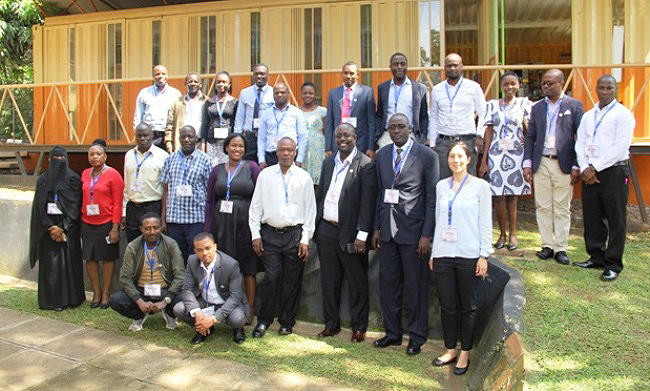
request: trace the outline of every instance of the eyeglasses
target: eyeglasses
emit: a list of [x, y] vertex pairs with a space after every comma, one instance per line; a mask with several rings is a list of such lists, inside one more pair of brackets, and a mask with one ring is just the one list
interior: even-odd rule
[[541, 84], [543, 86], [550, 86], [557, 83], [561, 83], [560, 82], [554, 81], [542, 81]]
[[387, 128], [389, 131], [399, 129], [400, 131], [403, 130], [407, 129], [410, 126], [406, 124], [391, 124], [393, 125], [389, 125]]

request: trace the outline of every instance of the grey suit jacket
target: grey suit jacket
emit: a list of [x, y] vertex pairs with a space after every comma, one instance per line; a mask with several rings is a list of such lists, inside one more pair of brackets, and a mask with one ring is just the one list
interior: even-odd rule
[[[429, 122], [427, 98], [427, 88], [423, 84], [411, 79], [412, 101], [413, 134], [418, 142], [422, 143], [426, 140], [428, 133]], [[387, 110], [391, 81], [392, 79], [378, 85], [378, 94], [375, 137], [374, 141], [375, 145], [383, 133], [387, 119]]]
[[[215, 282], [217, 291], [225, 302], [216, 312], [222, 312], [225, 318], [236, 308], [240, 307], [248, 318], [249, 312], [249, 308], [247, 300], [242, 288], [242, 283], [243, 279], [240, 271], [238, 262], [233, 258], [226, 254], [218, 250], [217, 254], [220, 258], [219, 264], [214, 266], [213, 273], [214, 273], [213, 280]], [[202, 290], [202, 284], [206, 275], [196, 254], [189, 256], [185, 272], [185, 277], [183, 287], [183, 291], [189, 291], [196, 297], [200, 297]], [[186, 310], [190, 311], [197, 307], [195, 301], [184, 301]]]
[[[357, 117], [357, 126], [356, 128], [357, 140], [356, 146], [362, 153], [369, 149], [373, 149], [375, 133], [375, 118], [376, 112], [374, 94], [372, 88], [361, 84], [358, 84], [354, 92], [351, 110], [351, 117]], [[340, 86], [330, 90], [328, 97], [325, 136], [326, 137], [325, 150], [328, 151], [337, 152], [337, 147], [334, 141], [334, 130], [341, 122], [341, 117], [344, 87]]]

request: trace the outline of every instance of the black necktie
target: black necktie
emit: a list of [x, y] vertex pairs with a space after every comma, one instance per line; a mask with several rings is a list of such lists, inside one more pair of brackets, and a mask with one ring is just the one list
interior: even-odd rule
[[258, 87], [257, 95], [257, 98], [254, 105], [253, 118], [258, 118], [259, 116], [259, 111], [260, 107], [259, 102], [261, 101], [262, 91], [262, 87]]
[[397, 169], [398, 166], [402, 159], [401, 156], [402, 150], [401, 148], [397, 148], [396, 150], [397, 154], [394, 164], [395, 169]]

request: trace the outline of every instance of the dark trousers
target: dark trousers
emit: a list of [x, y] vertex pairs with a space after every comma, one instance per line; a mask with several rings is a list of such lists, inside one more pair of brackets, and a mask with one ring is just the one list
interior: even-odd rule
[[441, 308], [441, 319], [445, 348], [450, 349], [456, 348], [460, 329], [461, 349], [467, 351], [472, 349], [476, 310], [476, 304], [474, 296], [479, 279], [475, 274], [478, 259], [457, 258], [435, 258], [434, 272], [438, 290], [439, 301]]
[[243, 131], [245, 142], [246, 140], [246, 145], [244, 157], [245, 160], [250, 160], [258, 162], [257, 151], [257, 130], [253, 131]]
[[188, 258], [193, 252], [193, 240], [196, 235], [203, 231], [204, 224], [202, 223], [183, 224], [167, 223], [167, 234], [175, 240], [179, 246], [182, 254], [184, 264], [186, 265]]
[[270, 152], [266, 151], [265, 154], [265, 159], [267, 166], [271, 166], [277, 164], [278, 164], [277, 152]]
[[[177, 304], [173, 307], [174, 315], [193, 328], [195, 323], [195, 318], [190, 314], [190, 310], [187, 309], [185, 303], [188, 302], [195, 308], [200, 308], [202, 309], [208, 307], [209, 305], [201, 296], [195, 296], [190, 290], [183, 290], [178, 296], [180, 299]], [[218, 311], [222, 305], [213, 305], [209, 304], [214, 308], [215, 316], [220, 324], [225, 324], [234, 329], [239, 329], [245, 325], [247, 318], [242, 308], [235, 308], [226, 318], [221, 311]]]
[[[451, 145], [459, 141], [449, 140], [438, 137], [434, 149], [438, 156], [440, 161], [439, 168], [440, 173], [439, 178], [442, 179], [450, 177], [452, 175], [447, 158]], [[473, 135], [472, 137], [468, 137], [461, 140], [469, 147], [471, 160], [468, 166], [468, 173], [475, 176], [476, 174], [476, 166], [478, 161], [477, 157], [477, 153], [475, 149], [475, 138]]]
[[276, 307], [279, 303], [279, 313], [278, 320], [281, 326], [291, 328], [294, 324], [299, 305], [301, 290], [304, 264], [298, 257], [298, 248], [302, 231], [300, 226], [286, 232], [279, 232], [266, 225], [262, 225], [261, 233], [264, 249], [261, 259], [265, 272], [264, 277], [258, 288], [259, 290], [260, 304], [258, 316], [258, 322], [267, 325], [272, 323], [276, 312]]
[[160, 215], [162, 203], [159, 199], [158, 201], [151, 201], [137, 204], [129, 201], [126, 206], [126, 227], [125, 231], [128, 243], [141, 235], [140, 226], [140, 219], [145, 213], [154, 212]]
[[[109, 304], [111, 308], [120, 314], [131, 319], [142, 319], [145, 315], [139, 308], [135, 302], [123, 291], [119, 291], [112, 294], [109, 299]], [[147, 301], [157, 302], [163, 300], [167, 293], [167, 289], [161, 289], [161, 296], [156, 297], [144, 296], [144, 288], [138, 287], [139, 292], [144, 300]], [[165, 313], [174, 318], [173, 310], [174, 306], [179, 300], [179, 295], [176, 295], [172, 300], [172, 302], [166, 306]]]
[[341, 288], [344, 276], [348, 284], [351, 319], [352, 330], [365, 332], [367, 330], [369, 309], [368, 278], [367, 274], [368, 264], [367, 254], [360, 255], [347, 253], [341, 249], [338, 239], [338, 228], [324, 220], [319, 223], [317, 234], [318, 252], [320, 263], [321, 279], [325, 327], [332, 330], [340, 328], [339, 306], [341, 298]]
[[586, 250], [593, 262], [617, 273], [623, 270], [622, 260], [626, 238], [626, 208], [629, 191], [628, 187], [629, 169], [625, 164], [608, 168], [596, 174], [600, 182], [589, 186], [582, 183], [582, 197], [584, 228], [584, 235]]
[[404, 294], [409, 311], [407, 317], [407, 329], [411, 341], [420, 345], [427, 341], [428, 333], [428, 286], [429, 280], [428, 259], [420, 259], [417, 254], [417, 245], [401, 245], [392, 240], [386, 242], [382, 241], [379, 252], [380, 262], [379, 276], [380, 280], [380, 302], [383, 314], [386, 334], [389, 338], [401, 339], [403, 331], [401, 323], [402, 319], [402, 307], [403, 301], [402, 294]]
[[164, 150], [165, 151], [167, 151], [167, 148], [165, 144], [165, 132], [163, 131], [153, 131], [153, 137], [152, 144]]

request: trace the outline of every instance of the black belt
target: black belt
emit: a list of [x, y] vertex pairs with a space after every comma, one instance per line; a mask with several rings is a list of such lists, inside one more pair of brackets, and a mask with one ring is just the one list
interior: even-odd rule
[[542, 155], [542, 156], [550, 159], [555, 159], [556, 161], [558, 157], [556, 156], [558, 155]]
[[161, 202], [161, 200], [152, 200], [154, 201], [149, 201], [138, 203], [132, 201], [128, 201], [128, 203], [132, 204], [138, 207], [143, 207], [141, 206], [147, 205], [152, 203]]
[[623, 161], [619, 161], [615, 163], [611, 166], [609, 167], [612, 167], [628, 165], [628, 160], [621, 160]]
[[278, 228], [267, 224], [263, 224], [262, 226], [263, 228], [267, 228], [275, 232], [280, 233], [286, 233], [298, 229], [302, 227], [302, 223], [297, 225], [284, 227]]
[[445, 140], [453, 141], [468, 140], [474, 139], [477, 136], [472, 134], [462, 135], [451, 136], [451, 135], [438, 134], [438, 138]]
[[339, 223], [337, 222], [335, 222], [323, 219], [324, 222], [329, 224], [335, 227], [338, 227]]

